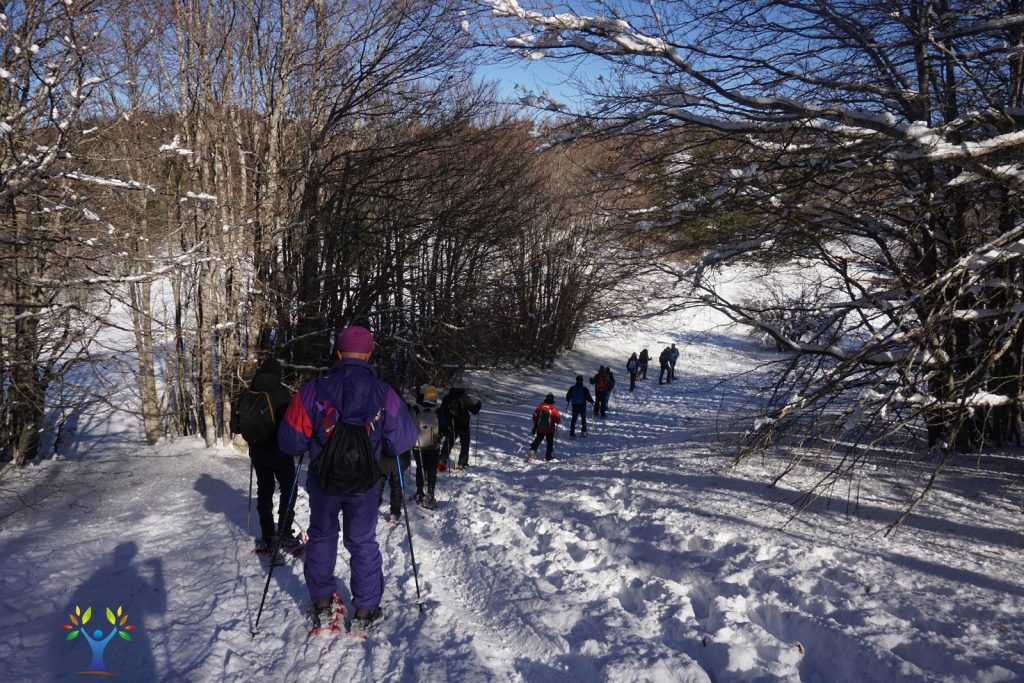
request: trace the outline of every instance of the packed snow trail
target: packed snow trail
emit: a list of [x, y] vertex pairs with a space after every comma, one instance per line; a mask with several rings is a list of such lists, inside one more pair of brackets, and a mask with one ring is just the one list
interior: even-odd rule
[[[73, 681], [90, 661], [89, 648], [79, 639], [66, 642], [63, 626], [76, 605], [92, 607], [97, 628], [107, 629], [103, 608], [122, 605], [136, 629], [132, 642], [113, 641], [106, 650], [106, 666], [126, 681], [650, 681], [1008, 681], [1024, 679], [1024, 546], [1020, 534], [1020, 483], [964, 460], [891, 540], [878, 533], [907, 499], [897, 472], [881, 468], [859, 480], [859, 516], [845, 516], [843, 504], [811, 507], [791, 524], [795, 489], [766, 487], [760, 461], [732, 469], [730, 440], [750, 426], [745, 405], [757, 397], [758, 367], [766, 354], [739, 334], [698, 334], [701, 320], [681, 316], [662, 330], [608, 327], [581, 335], [580, 347], [548, 369], [470, 378], [484, 400], [469, 470], [440, 474], [435, 512], [409, 505], [424, 610], [418, 609], [405, 525], [388, 526], [384, 504], [378, 528], [385, 568], [387, 618], [368, 640], [308, 638], [301, 558], [275, 568], [258, 635], [250, 636], [266, 575], [267, 563], [251, 553], [257, 520], [248, 518], [249, 460], [232, 449], [206, 449], [194, 438], [157, 445], [103, 445], [75, 460], [45, 460], [8, 474], [0, 483], [0, 629], [0, 668], [6, 681]], [[612, 364], [618, 380], [607, 418], [594, 422], [589, 437], [569, 441], [563, 424], [552, 464], [524, 462], [532, 409], [549, 390], [561, 400], [576, 374], [592, 375], [599, 364]], [[620, 365], [643, 342], [655, 355], [671, 340], [681, 347], [677, 382], [659, 387], [654, 371], [631, 395]], [[339, 593], [348, 601], [347, 553], [339, 549]], [[300, 485], [296, 520], [308, 520], [308, 501]]]

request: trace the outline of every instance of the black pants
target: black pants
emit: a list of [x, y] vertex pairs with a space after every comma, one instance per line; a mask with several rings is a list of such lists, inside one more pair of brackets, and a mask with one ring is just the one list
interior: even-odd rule
[[659, 376], [659, 384], [663, 383], [663, 379], [667, 377], [667, 381], [671, 381], [671, 371], [668, 363], [666, 362], [661, 364]]
[[674, 381], [676, 379], [675, 374], [675, 369], [676, 361], [670, 361], [669, 373], [670, 381]]
[[640, 364], [639, 372], [641, 379], [647, 380], [647, 374], [648, 364], [646, 361], [642, 361]]
[[[262, 536], [268, 538], [274, 535], [277, 529], [290, 531], [295, 512], [289, 508], [289, 501], [294, 487], [295, 477], [295, 465], [292, 457], [279, 451], [275, 448], [269, 451], [260, 451], [254, 447], [250, 447], [250, 454], [257, 482], [257, 509]], [[278, 511], [278, 524], [275, 529], [273, 498], [276, 481], [280, 488]]]
[[[378, 481], [378, 490], [377, 503], [379, 508], [383, 501], [383, 492], [386, 484], [390, 486], [389, 505], [391, 514], [398, 517], [402, 509], [402, 489], [396, 464], [396, 457], [382, 455], [380, 462], [380, 477]], [[402, 484], [410, 462], [409, 453], [402, 453], [401, 459], [402, 473]]]
[[449, 436], [445, 450], [442, 459], [447, 464], [449, 460], [450, 454], [453, 449], [455, 440], [458, 439], [460, 444], [458, 463], [459, 467], [466, 467], [469, 463], [470, 439], [470, 428], [467, 424], [465, 427], [454, 427], [454, 434]]
[[582, 421], [581, 426], [582, 433], [587, 434], [587, 428], [586, 409], [587, 403], [572, 405], [572, 416], [570, 428], [570, 435], [574, 435], [576, 426], [577, 418], [581, 418]]
[[635, 388], [637, 376], [634, 372], [634, 374], [630, 374], [630, 392], [633, 392]]
[[426, 490], [432, 494], [435, 489], [437, 477], [437, 465], [440, 458], [440, 452], [438, 448], [426, 450], [414, 450], [414, 456], [417, 462], [416, 475], [416, 493], [421, 495], [424, 491], [424, 483], [426, 486]]
[[595, 397], [594, 412], [595, 416], [599, 416], [604, 417], [606, 413], [608, 400], [610, 391], [606, 390], [602, 391], [597, 389], [595, 392]]
[[530, 451], [536, 451], [541, 441], [546, 439], [546, 458], [549, 459], [552, 457], [553, 447], [553, 442], [554, 432], [544, 434], [542, 433], [537, 433], [531, 444]]

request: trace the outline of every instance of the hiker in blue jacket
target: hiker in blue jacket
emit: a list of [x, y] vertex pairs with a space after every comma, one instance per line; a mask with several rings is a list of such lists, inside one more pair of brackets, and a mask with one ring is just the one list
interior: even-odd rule
[[312, 603], [312, 632], [335, 627], [340, 604], [335, 577], [339, 532], [350, 555], [350, 590], [355, 611], [351, 628], [356, 632], [368, 630], [383, 617], [381, 605], [384, 583], [381, 552], [376, 537], [378, 491], [376, 485], [360, 495], [332, 495], [323, 490], [314, 476], [313, 466], [339, 420], [352, 425], [369, 425], [368, 437], [378, 463], [382, 454], [397, 456], [411, 449], [417, 441], [417, 428], [400, 396], [387, 384], [378, 379], [369, 359], [374, 347], [373, 335], [365, 327], [350, 326], [336, 334], [335, 349], [336, 359], [327, 376], [305, 384], [292, 400], [278, 433], [278, 442], [282, 451], [295, 456], [309, 450], [311, 465], [306, 485], [309, 496], [310, 522], [305, 550], [304, 576]]
[[639, 361], [636, 352], [633, 352], [626, 364], [626, 368], [630, 378], [630, 385], [629, 392], [634, 392], [636, 381], [639, 369]]
[[570, 387], [566, 394], [566, 402], [571, 406], [572, 416], [570, 430], [570, 437], [574, 439], [576, 423], [578, 416], [582, 419], [581, 435], [587, 436], [587, 419], [586, 415], [587, 409], [587, 403], [594, 404], [594, 400], [591, 395], [588, 388], [583, 383], [584, 377], [577, 374], [575, 384]]

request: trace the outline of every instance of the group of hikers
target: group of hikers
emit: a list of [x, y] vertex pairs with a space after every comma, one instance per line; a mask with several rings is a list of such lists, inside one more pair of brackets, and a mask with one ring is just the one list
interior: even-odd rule
[[[581, 436], [587, 436], [587, 404], [593, 405], [593, 417], [606, 417], [610, 395], [615, 385], [614, 375], [611, 368], [602, 365], [594, 376], [588, 382], [595, 387], [594, 397], [584, 383], [584, 376], [577, 375], [574, 384], [566, 391], [565, 400], [571, 409], [570, 438], [575, 438], [577, 419], [581, 422]], [[538, 459], [537, 450], [543, 440], [546, 447], [544, 460], [549, 461], [553, 459], [554, 437], [557, 425], [561, 423], [561, 414], [556, 407], [553, 393], [548, 393], [543, 400], [534, 410], [532, 436], [528, 456], [529, 461]], [[646, 380], [650, 355], [645, 347], [639, 354], [633, 351], [625, 366], [630, 378], [630, 392], [634, 392], [637, 380]], [[660, 366], [659, 385], [675, 381], [675, 366], [680, 353], [674, 343], [662, 350], [659, 359]]]
[[[428, 510], [435, 509], [437, 474], [449, 468], [449, 458], [457, 440], [460, 448], [453, 471], [469, 467], [471, 417], [480, 413], [482, 404], [460, 387], [452, 387], [441, 400], [436, 386], [422, 385], [407, 404], [393, 387], [379, 379], [370, 361], [376, 341], [366, 327], [349, 326], [336, 333], [332, 364], [326, 376], [306, 382], [293, 397], [282, 383], [283, 367], [273, 357], [264, 361], [245, 390], [236, 399], [230, 422], [232, 434], [241, 434], [247, 444], [257, 483], [257, 510], [261, 533], [254, 550], [259, 553], [281, 551], [304, 556], [304, 576], [311, 602], [310, 634], [339, 631], [345, 610], [337, 589], [335, 573], [339, 535], [350, 556], [350, 588], [354, 610], [350, 631], [364, 634], [383, 619], [382, 599], [384, 586], [381, 551], [376, 538], [377, 518], [389, 485], [390, 523], [397, 523], [402, 513], [406, 470], [416, 462], [414, 502]], [[580, 374], [564, 396], [571, 409], [570, 438], [575, 438], [578, 419], [583, 437], [587, 435], [587, 404], [593, 405], [593, 417], [605, 417], [615, 380], [611, 367], [601, 366], [589, 383], [595, 388], [593, 397]], [[555, 429], [562, 419], [550, 392], [534, 411], [529, 459], [536, 459], [539, 445], [546, 440], [546, 460], [552, 460]], [[311, 459], [306, 484], [310, 514], [305, 543], [293, 530], [297, 471], [306, 452]], [[639, 354], [633, 353], [626, 365], [632, 392], [638, 379], [645, 379], [650, 356], [645, 348]], [[674, 344], [661, 352], [659, 384], [673, 381], [678, 353]], [[276, 483], [280, 489], [276, 526], [273, 499]]]
[[[659, 384], [671, 382], [675, 380], [675, 366], [680, 354], [673, 342], [671, 345], [664, 348], [659, 356], [660, 371], [659, 376]], [[630, 378], [630, 391], [633, 392], [637, 379], [646, 380], [650, 355], [645, 347], [638, 356], [635, 352], [631, 355], [626, 365]]]
[[[339, 535], [350, 555], [350, 588], [354, 612], [349, 630], [364, 634], [383, 618], [382, 599], [384, 584], [381, 553], [376, 537], [377, 517], [386, 484], [390, 484], [390, 520], [396, 524], [403, 508], [404, 472], [413, 460], [417, 463], [415, 501], [426, 509], [434, 509], [437, 473], [448, 468], [449, 455], [459, 441], [456, 471], [469, 465], [471, 416], [479, 413], [482, 404], [461, 388], [451, 388], [440, 402], [437, 388], [425, 384], [408, 406], [393, 388], [378, 378], [370, 360], [375, 344], [372, 332], [361, 326], [349, 326], [336, 333], [333, 362], [327, 375], [304, 384], [293, 397], [281, 382], [283, 368], [273, 357], [263, 362], [246, 391], [239, 395], [232, 410], [231, 431], [246, 440], [257, 483], [257, 507], [261, 535], [256, 544], [256, 553], [281, 551], [304, 555], [304, 576], [311, 602], [310, 633], [338, 632], [345, 609], [337, 590], [335, 574]], [[293, 531], [297, 467], [293, 458], [309, 452], [310, 464], [306, 484], [310, 513], [305, 544]], [[273, 512], [275, 483], [281, 488], [276, 527]]]

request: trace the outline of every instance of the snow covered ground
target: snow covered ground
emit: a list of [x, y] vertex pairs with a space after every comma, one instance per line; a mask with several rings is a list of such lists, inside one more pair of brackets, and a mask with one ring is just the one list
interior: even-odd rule
[[[1024, 681], [1024, 548], [1021, 467], [1014, 463], [993, 475], [966, 458], [891, 539], [880, 533], [906, 502], [906, 465], [872, 472], [830, 506], [815, 505], [789, 524], [798, 481], [769, 489], [761, 460], [730, 469], [730, 440], [752, 424], [743, 407], [755, 391], [762, 352], [739, 331], [717, 326], [715, 315], [697, 310], [637, 325], [594, 328], [551, 370], [473, 377], [470, 383], [484, 398], [470, 470], [440, 478], [437, 511], [410, 510], [424, 609], [419, 610], [405, 527], [378, 526], [386, 572], [388, 618], [369, 641], [307, 639], [301, 560], [275, 568], [258, 635], [250, 636], [266, 575], [266, 564], [252, 554], [248, 516], [249, 459], [230, 450], [205, 450], [195, 438], [150, 447], [127, 442], [77, 449], [73, 459], [37, 462], [0, 480], [0, 675], [4, 681], [84, 680], [91, 653], [81, 637], [66, 642], [68, 615], [92, 606], [94, 625], [107, 631], [104, 608], [121, 606], [135, 628], [131, 642], [115, 639], [105, 650], [105, 667], [127, 681], [580, 681]], [[556, 440], [555, 463], [527, 464], [524, 460], [531, 410], [549, 390], [561, 400], [576, 374], [593, 375], [600, 363], [614, 366], [618, 380], [608, 417], [592, 425], [590, 437], [569, 442], [564, 425]], [[659, 386], [655, 368], [631, 395], [623, 367], [630, 351], [646, 346], [655, 357], [671, 341], [683, 351], [674, 384]], [[347, 600], [347, 557], [343, 549], [338, 588]], [[299, 489], [298, 519], [307, 517], [306, 493]], [[858, 516], [846, 515], [846, 500], [856, 494]]]

